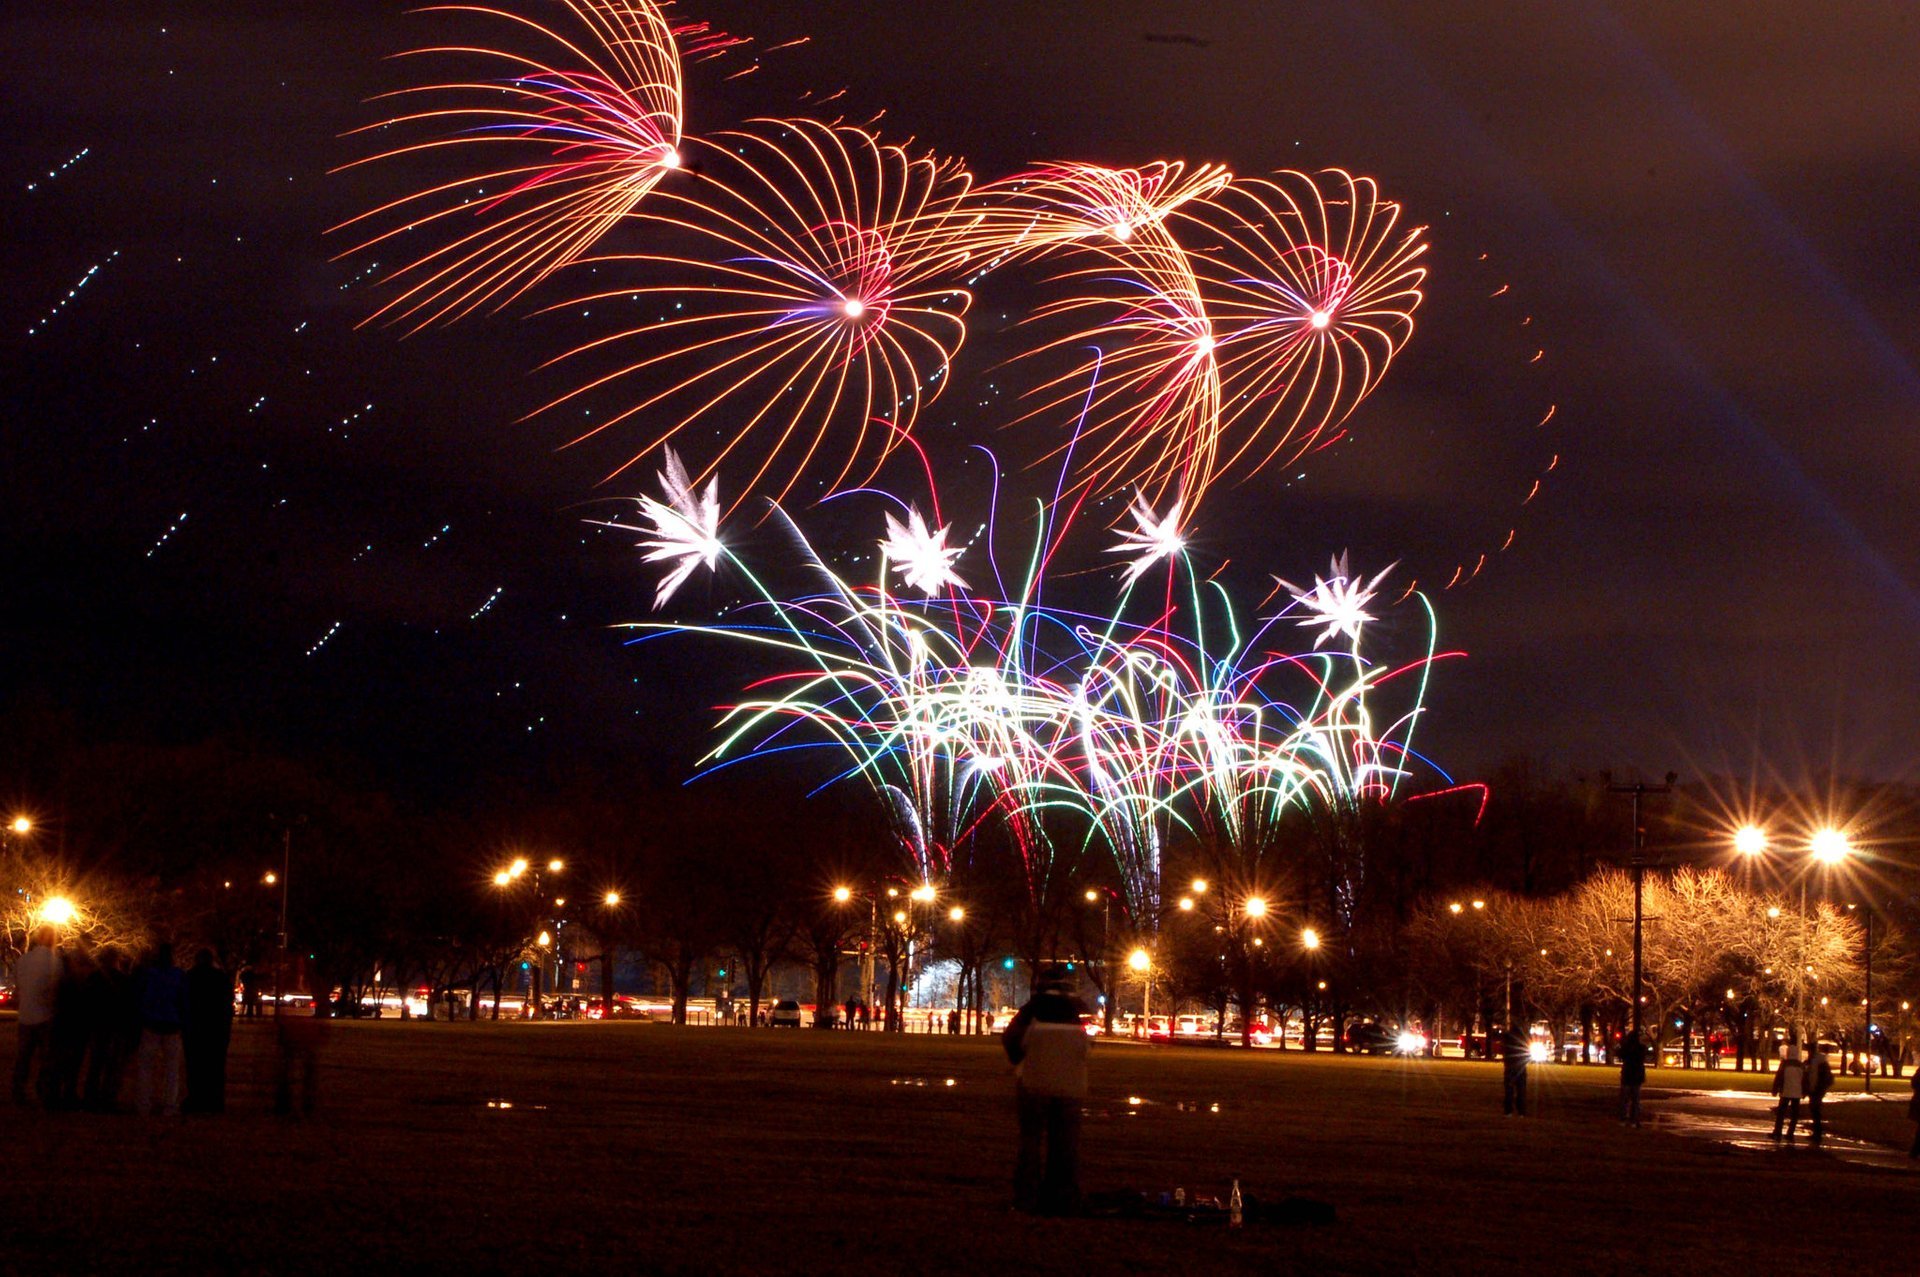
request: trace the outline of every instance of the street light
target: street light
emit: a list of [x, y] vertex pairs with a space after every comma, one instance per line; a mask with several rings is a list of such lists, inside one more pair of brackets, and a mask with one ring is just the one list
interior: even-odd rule
[[917, 902], [926, 903], [932, 903], [936, 897], [936, 891], [932, 884], [926, 883], [912, 891], [911, 898]]
[[949, 920], [956, 923], [963, 921], [965, 917], [965, 911], [963, 907], [958, 905], [954, 905], [949, 909], [948, 914]]
[[42, 922], [56, 926], [64, 927], [73, 921], [78, 911], [70, 900], [62, 896], [54, 896], [46, 899], [39, 910], [39, 916]]
[[551, 872], [559, 872], [564, 869], [564, 864], [562, 860], [555, 858], [549, 861], [546, 868]]
[[1744, 857], [1758, 856], [1767, 850], [1769, 841], [1765, 829], [1755, 824], [1746, 824], [1734, 831], [1733, 844], [1736, 853]]
[[1253, 918], [1263, 917], [1266, 913], [1268, 908], [1267, 901], [1261, 896], [1250, 896], [1243, 903], [1243, 910], [1246, 916]]
[[1843, 861], [1852, 851], [1850, 841], [1845, 833], [1832, 827], [1827, 827], [1814, 832], [1809, 844], [1809, 850], [1814, 858], [1824, 864], [1832, 865]]
[[32, 819], [24, 814], [14, 817], [9, 827], [14, 834], [23, 836], [29, 834], [34, 826]]
[[1209, 884], [1205, 878], [1196, 877], [1191, 881], [1190, 888], [1192, 892], [1196, 895], [1204, 894], [1208, 889]]
[[611, 907], [618, 906], [621, 902], [621, 897], [618, 891], [610, 890], [605, 893], [603, 900], [604, 906]]
[[1321, 939], [1317, 931], [1313, 928], [1304, 928], [1301, 934], [1301, 942], [1304, 948], [1309, 951], [1317, 950], [1321, 944]]
[[850, 889], [844, 886], [834, 888], [833, 899], [838, 903], [847, 903], [851, 898], [852, 893]]
[[1143, 947], [1136, 947], [1128, 956], [1127, 962], [1130, 969], [1141, 975], [1143, 979], [1143, 994], [1141, 1023], [1144, 1031], [1150, 1035], [1150, 1004], [1152, 960], [1148, 951]]

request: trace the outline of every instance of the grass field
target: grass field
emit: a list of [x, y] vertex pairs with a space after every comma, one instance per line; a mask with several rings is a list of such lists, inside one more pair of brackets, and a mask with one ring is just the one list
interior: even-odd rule
[[[1256, 1196], [1311, 1195], [1338, 1208], [1333, 1226], [1229, 1231], [1168, 1223], [1032, 1220], [1007, 1211], [1012, 1129], [1009, 1070], [991, 1040], [586, 1024], [423, 1025], [388, 1022], [333, 1025], [326, 1048], [320, 1115], [298, 1122], [267, 1114], [268, 1030], [237, 1026], [228, 1116], [169, 1120], [3, 1109], [0, 1271], [605, 1271], [646, 1273], [889, 1272], [1454, 1272], [1751, 1274], [1845, 1263], [1878, 1273], [1920, 1272], [1920, 1175], [1852, 1166], [1808, 1150], [1756, 1154], [1616, 1123], [1611, 1071], [1546, 1065], [1533, 1069], [1537, 1117], [1503, 1119], [1497, 1065], [1110, 1045], [1096, 1048], [1085, 1143], [1085, 1187], [1224, 1192], [1233, 1174]], [[1835, 1115], [1869, 1138], [1905, 1141], [1904, 1103], [1840, 1105]], [[1733, 1074], [1665, 1071], [1648, 1085], [1729, 1084]], [[12, 1031], [0, 1025], [0, 1067], [11, 1068]]]

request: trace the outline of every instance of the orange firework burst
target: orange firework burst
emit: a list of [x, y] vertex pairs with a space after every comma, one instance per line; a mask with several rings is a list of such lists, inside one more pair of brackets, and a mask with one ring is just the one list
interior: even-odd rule
[[610, 357], [612, 366], [540, 410], [547, 411], [590, 391], [633, 383], [633, 400], [582, 438], [637, 420], [647, 423], [650, 439], [620, 470], [697, 424], [715, 428], [720, 439], [697, 482], [738, 451], [756, 468], [742, 491], [783, 497], [809, 476], [837, 486], [864, 463], [875, 469], [912, 425], [923, 403], [938, 394], [961, 340], [970, 297], [956, 276], [975, 217], [963, 203], [972, 179], [960, 165], [883, 143], [862, 128], [800, 120], [761, 120], [689, 145], [686, 187], [658, 193], [633, 219], [661, 251], [584, 258], [579, 267], [619, 279], [566, 306], [625, 305], [636, 317], [618, 329], [558, 358]]
[[[484, 168], [387, 203], [338, 227], [393, 224], [348, 251], [362, 252], [419, 228], [452, 229], [454, 238], [383, 277], [396, 292], [370, 318], [419, 328], [506, 303], [586, 252], [679, 164], [684, 90], [675, 31], [652, 0], [559, 0], [572, 20], [563, 31], [504, 10], [468, 5], [433, 6], [427, 12], [473, 14], [510, 25], [534, 50], [526, 53], [464, 46], [438, 46], [400, 56], [457, 56], [475, 69], [477, 78], [409, 89], [383, 96], [422, 106], [356, 133], [394, 129], [428, 136], [356, 162], [360, 164], [484, 146], [490, 161]], [[695, 56], [731, 42], [702, 27], [679, 29]]]
[[1180, 209], [1178, 232], [1194, 246], [1190, 257], [1212, 325], [1222, 382], [1217, 474], [1237, 469], [1250, 474], [1283, 453], [1289, 460], [1338, 436], [1329, 436], [1379, 382], [1394, 355], [1411, 334], [1425, 269], [1415, 263], [1426, 251], [1422, 228], [1399, 228], [1400, 205], [1380, 198], [1374, 181], [1331, 169], [1315, 175], [1284, 170], [1266, 178], [1244, 179]]
[[1224, 188], [1230, 177], [1223, 167], [1158, 162], [1139, 169], [1117, 169], [1081, 163], [1050, 164], [982, 188], [978, 200], [984, 214], [971, 242], [990, 267], [1023, 257], [1061, 257], [1071, 265], [1054, 279], [1070, 288], [1070, 295], [1037, 307], [1033, 320], [1067, 320], [1070, 331], [1029, 353], [1072, 352], [1074, 364], [1028, 392], [1034, 404], [1022, 418], [1056, 418], [1065, 413], [1077, 423], [1074, 446], [1077, 483], [1094, 491], [1134, 484], [1157, 501], [1168, 491], [1187, 493], [1205, 489], [1211, 473], [1220, 402], [1212, 331], [1188, 257], [1169, 232], [1168, 218], [1180, 206]]

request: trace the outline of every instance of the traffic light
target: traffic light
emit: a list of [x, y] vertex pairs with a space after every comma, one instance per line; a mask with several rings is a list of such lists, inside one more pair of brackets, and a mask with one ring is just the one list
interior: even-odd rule
[[1015, 968], [1016, 962], [1015, 957], [1009, 956], [1003, 959], [1002, 966], [1004, 970], [1011, 971]]

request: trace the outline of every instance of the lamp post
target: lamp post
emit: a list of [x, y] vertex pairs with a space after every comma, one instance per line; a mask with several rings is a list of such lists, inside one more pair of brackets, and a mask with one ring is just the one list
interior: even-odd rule
[[1143, 947], [1136, 947], [1129, 956], [1128, 961], [1129, 968], [1140, 974], [1143, 980], [1143, 991], [1141, 1024], [1150, 1037], [1150, 1001], [1152, 962], [1150, 953]]
[[1678, 774], [1669, 771], [1663, 784], [1656, 786], [1638, 782], [1629, 785], [1609, 783], [1608, 788], [1611, 793], [1630, 795], [1632, 800], [1633, 853], [1629, 862], [1634, 890], [1634, 909], [1632, 942], [1633, 980], [1632, 1027], [1636, 1036], [1641, 1033], [1643, 1013], [1643, 921], [1644, 871], [1648, 863], [1644, 854], [1645, 830], [1642, 818], [1642, 803], [1645, 796], [1671, 794]]
[[[1796, 1031], [1811, 1040], [1812, 1032], [1807, 976], [1812, 973], [1808, 962], [1811, 924], [1808, 908], [1807, 871], [1799, 873], [1800, 901], [1799, 915], [1801, 983], [1799, 1002], [1800, 1023]], [[1828, 871], [1848, 858], [1853, 852], [1851, 840], [1844, 830], [1831, 824], [1816, 829], [1808, 838], [1805, 852], [1821, 871]], [[1734, 831], [1733, 842], [1736, 852], [1749, 862], [1768, 853], [1771, 846], [1770, 834], [1760, 825], [1747, 824]], [[1871, 1021], [1870, 931], [1871, 917], [1869, 913], [1868, 987], [1867, 991], [1869, 1036]]]
[[[505, 890], [522, 881], [531, 882], [531, 900], [534, 907], [534, 922], [541, 926], [536, 948], [550, 948], [557, 962], [558, 947], [547, 928], [549, 924], [557, 929], [560, 923], [546, 916], [540, 868], [524, 857], [518, 857], [495, 873], [492, 880], [495, 886]], [[528, 965], [528, 1018], [541, 1017], [541, 986], [546, 955], [536, 954], [536, 960]], [[546, 861], [545, 870], [556, 875], [564, 871], [566, 862], [556, 857]]]

